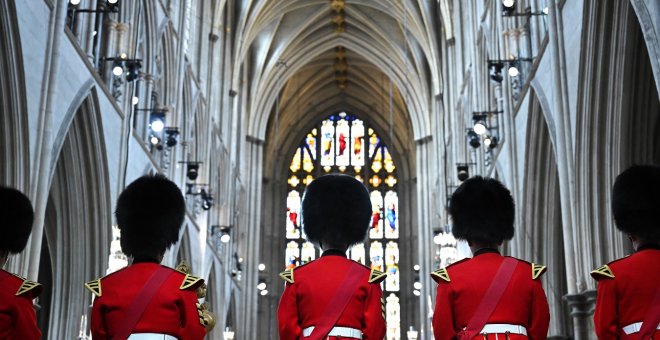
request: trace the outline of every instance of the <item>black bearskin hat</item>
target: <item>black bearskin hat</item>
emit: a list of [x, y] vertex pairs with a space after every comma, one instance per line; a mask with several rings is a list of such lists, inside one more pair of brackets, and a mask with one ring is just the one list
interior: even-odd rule
[[162, 175], [148, 175], [139, 178], [126, 187], [118, 199], [115, 214], [121, 234], [121, 245], [123, 253], [135, 257], [141, 256], [156, 257], [163, 254], [165, 250], [178, 241], [179, 233], [185, 214], [185, 202], [181, 192], [177, 185]]
[[322, 176], [312, 181], [305, 191], [302, 202], [302, 222], [305, 234], [310, 242], [320, 246], [348, 247], [363, 242], [368, 230], [372, 212], [370, 197], [366, 187], [355, 178], [345, 175], [330, 174]]
[[656, 166], [640, 165], [631, 167], [619, 175], [614, 183], [612, 197], [612, 209], [617, 228], [625, 233], [631, 234], [641, 238], [643, 241], [652, 242], [660, 242], [660, 223], [658, 219], [660, 208], [660, 167]]
[[19, 191], [15, 189], [0, 186], [0, 216], [2, 216], [2, 222], [0, 222], [0, 250], [14, 254], [22, 251], [25, 247], [31, 232], [34, 218], [33, 208], [29, 198]]
[[462, 239], [483, 244], [500, 243], [513, 237], [514, 233], [514, 202], [509, 190], [497, 180], [475, 176], [462, 183], [456, 190], [451, 197], [449, 205], [449, 211], [453, 221], [453, 235], [458, 239]]

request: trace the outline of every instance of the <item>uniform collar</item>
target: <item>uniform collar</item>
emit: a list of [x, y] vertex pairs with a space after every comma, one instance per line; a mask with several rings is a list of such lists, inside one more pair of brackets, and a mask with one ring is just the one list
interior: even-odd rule
[[138, 256], [140, 257], [135, 257], [132, 263], [132, 264], [143, 263], [153, 263], [160, 264], [161, 260], [160, 262], [157, 258], [146, 256]]
[[493, 253], [500, 254], [499, 250], [495, 248], [491, 248], [487, 247], [485, 248], [481, 248], [474, 252], [473, 256], [476, 257], [476, 256], [488, 253]]
[[647, 245], [642, 245], [637, 248], [636, 252], [649, 249], [660, 250], [660, 245], [654, 244], [645, 244]]
[[345, 258], [347, 257], [346, 252], [338, 249], [331, 249], [333, 248], [325, 250], [321, 256], [323, 257], [326, 256], [340, 256]]

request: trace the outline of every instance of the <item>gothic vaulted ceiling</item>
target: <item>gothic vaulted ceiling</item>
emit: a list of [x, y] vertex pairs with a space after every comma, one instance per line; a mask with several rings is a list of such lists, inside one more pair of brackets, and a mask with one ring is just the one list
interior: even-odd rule
[[[413, 140], [427, 136], [432, 98], [440, 92], [440, 79], [437, 40], [439, 26], [437, 2], [428, 0], [273, 0], [241, 1], [237, 10], [240, 14], [237, 26], [240, 45], [235, 49], [236, 62], [247, 71], [251, 95], [247, 103], [250, 113], [248, 134], [267, 141], [266, 155], [278, 154], [269, 161], [282, 161], [300, 140], [305, 132], [326, 115], [345, 110], [356, 114], [373, 124], [399, 153], [413, 149]], [[236, 75], [235, 80], [238, 84], [240, 75]]]

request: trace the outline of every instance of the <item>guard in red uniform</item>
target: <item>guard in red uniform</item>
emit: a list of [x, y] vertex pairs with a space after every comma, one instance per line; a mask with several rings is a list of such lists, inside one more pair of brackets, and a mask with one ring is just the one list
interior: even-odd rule
[[500, 255], [499, 248], [503, 241], [512, 239], [514, 232], [514, 203], [509, 191], [498, 181], [477, 176], [466, 180], [451, 196], [449, 209], [453, 222], [453, 235], [458, 239], [467, 240], [474, 256], [433, 272], [431, 276], [438, 284], [435, 309], [432, 322], [435, 339], [539, 339], [546, 339], [549, 326], [549, 308], [540, 279], [547, 267]]
[[173, 244], [177, 242], [185, 211], [185, 203], [180, 190], [174, 183], [160, 175], [141, 177], [129, 185], [119, 196], [115, 214], [121, 234], [121, 246], [124, 253], [134, 260], [130, 266], [102, 278], [88, 282], [84, 285], [95, 295], [91, 318], [91, 329], [94, 340], [112, 339], [147, 340], [155, 339], [164, 340], [195, 340], [204, 338], [206, 331], [205, 327], [208, 321], [203, 317], [204, 308], [199, 303], [196, 290], [203, 285], [203, 280], [161, 265], [164, 252]]
[[2, 219], [0, 223], [0, 275], [0, 339], [17, 339], [26, 340], [39, 339], [41, 334], [36, 322], [36, 317], [32, 301], [38, 296], [42, 289], [40, 284], [10, 273], [1, 269], [6, 263], [10, 254], [17, 254], [24, 250], [32, 228], [34, 214], [30, 200], [19, 191], [11, 188], [0, 187], [0, 215]]
[[352, 177], [343, 175], [326, 175], [314, 180], [307, 188], [302, 200], [302, 224], [308, 240], [324, 250], [323, 255], [318, 259], [302, 266], [287, 270], [279, 275], [286, 281], [286, 287], [279, 304], [278, 313], [279, 336], [281, 340], [357, 339], [370, 340], [382, 340], [386, 332], [383, 298], [380, 284], [387, 274], [347, 259], [346, 252], [350, 246], [363, 242], [369, 229], [372, 209], [369, 195], [364, 185]]
[[617, 228], [628, 235], [636, 252], [627, 257], [614, 261], [591, 272], [592, 277], [598, 281], [597, 298], [594, 320], [596, 333], [599, 339], [660, 339], [660, 256], [660, 221], [658, 217], [660, 206], [660, 167], [654, 166], [633, 166], [618, 176], [613, 187], [612, 202], [612, 209]]

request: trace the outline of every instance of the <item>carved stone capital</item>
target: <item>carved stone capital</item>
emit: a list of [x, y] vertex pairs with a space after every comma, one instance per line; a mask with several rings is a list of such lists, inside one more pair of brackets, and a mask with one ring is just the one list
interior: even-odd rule
[[595, 309], [596, 295], [596, 290], [588, 290], [581, 293], [576, 294], [566, 295], [563, 298], [568, 304], [571, 310], [570, 313], [572, 317], [588, 317], [593, 315]]

